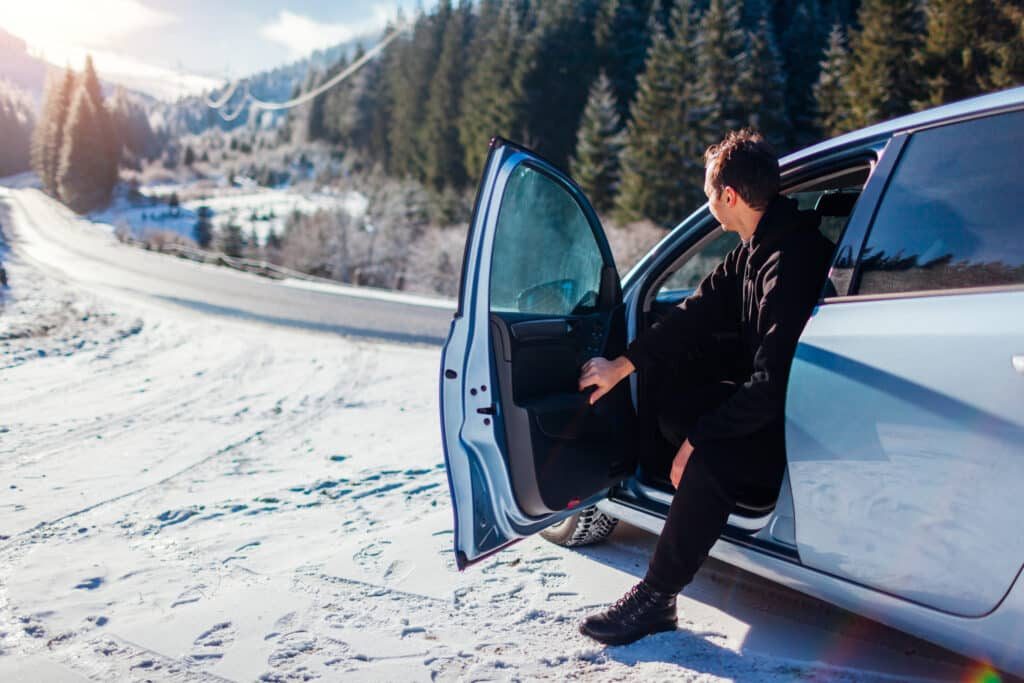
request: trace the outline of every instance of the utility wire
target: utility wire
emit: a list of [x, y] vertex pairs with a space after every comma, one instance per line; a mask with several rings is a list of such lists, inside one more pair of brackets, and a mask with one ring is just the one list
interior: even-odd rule
[[237, 90], [240, 81], [235, 81], [218, 100], [207, 98], [205, 103], [211, 108], [217, 110], [223, 120], [232, 121], [247, 109], [273, 111], [293, 108], [311, 100], [343, 81], [376, 56], [399, 35], [409, 29], [407, 23], [398, 26], [385, 38], [348, 67], [319, 86], [290, 100], [279, 102], [270, 102], [261, 100], [253, 96], [249, 90], [247, 80], [245, 94], [237, 108], [229, 114], [221, 111]]
[[238, 86], [241, 81], [237, 80], [232, 83], [221, 97], [220, 99], [215, 100], [210, 97], [205, 98], [207, 106], [214, 109], [220, 109], [229, 101], [234, 94]]

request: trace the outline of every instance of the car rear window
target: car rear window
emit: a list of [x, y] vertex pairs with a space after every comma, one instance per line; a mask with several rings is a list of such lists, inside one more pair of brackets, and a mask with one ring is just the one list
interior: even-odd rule
[[1021, 161], [1024, 157], [1024, 112], [1013, 112], [922, 131], [913, 135], [906, 145], [887, 188], [862, 253], [858, 294], [887, 294], [1024, 284], [1024, 175], [1021, 171]]

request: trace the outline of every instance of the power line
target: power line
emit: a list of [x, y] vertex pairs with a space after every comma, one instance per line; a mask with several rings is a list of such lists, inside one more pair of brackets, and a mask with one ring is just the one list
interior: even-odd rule
[[210, 108], [219, 109], [225, 105], [231, 98], [237, 89], [240, 82], [241, 81], [237, 80], [232, 83], [221, 97], [220, 99], [215, 100], [210, 97], [205, 98], [206, 103]]
[[400, 34], [408, 30], [409, 24], [405, 23], [398, 26], [380, 42], [345, 69], [317, 87], [292, 99], [281, 102], [268, 102], [254, 97], [249, 90], [247, 80], [245, 93], [236, 110], [227, 114], [221, 111], [235, 93], [241, 81], [236, 81], [230, 85], [226, 93], [216, 100], [206, 98], [206, 104], [211, 108], [217, 110], [223, 120], [231, 121], [237, 118], [247, 109], [275, 111], [293, 108], [311, 100], [343, 81], [376, 56]]

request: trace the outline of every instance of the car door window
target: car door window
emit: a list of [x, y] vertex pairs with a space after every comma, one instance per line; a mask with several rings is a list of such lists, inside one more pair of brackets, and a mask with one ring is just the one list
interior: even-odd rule
[[1014, 112], [918, 132], [908, 141], [882, 200], [861, 257], [859, 294], [887, 294], [1024, 284], [1024, 239], [1020, 238], [1024, 217], [1024, 184], [1021, 180], [1020, 161], [1024, 156], [1024, 112]]
[[495, 231], [490, 289], [491, 311], [565, 315], [596, 306], [604, 259], [586, 213], [562, 183], [542, 171], [523, 163], [514, 170], [506, 188]]
[[711, 234], [688, 256], [687, 260], [664, 281], [659, 290], [659, 294], [669, 295], [673, 292], [688, 291], [696, 289], [700, 282], [723, 261], [725, 256], [741, 242], [736, 232], [727, 232], [716, 226]]

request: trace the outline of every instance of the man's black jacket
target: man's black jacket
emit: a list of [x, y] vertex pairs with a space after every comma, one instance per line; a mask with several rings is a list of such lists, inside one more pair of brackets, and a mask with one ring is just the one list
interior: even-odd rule
[[633, 341], [624, 354], [640, 370], [673, 363], [727, 335], [739, 336], [739, 358], [734, 359], [744, 382], [721, 407], [701, 417], [687, 437], [694, 448], [708, 440], [734, 438], [782, 421], [788, 374], [799, 336], [821, 292], [834, 245], [817, 230], [821, 219], [813, 212], [798, 211], [796, 201], [779, 195], [772, 200], [749, 242], [738, 245], [700, 284], [697, 290], [667, 316]]

